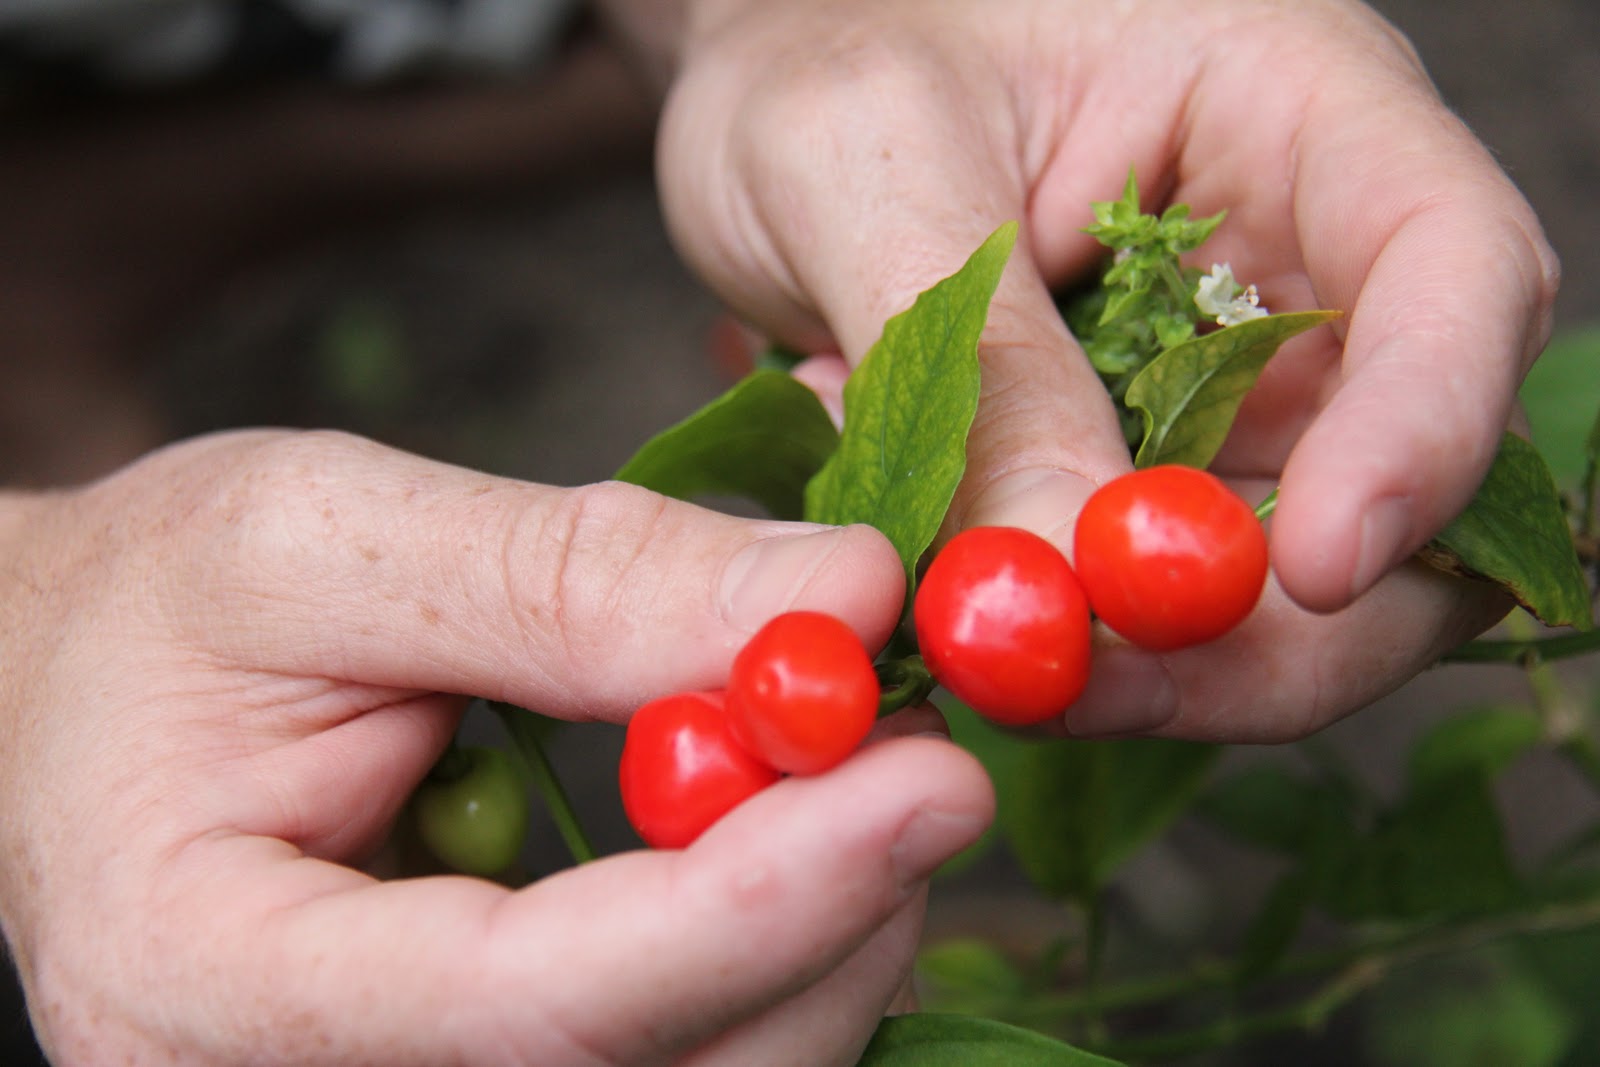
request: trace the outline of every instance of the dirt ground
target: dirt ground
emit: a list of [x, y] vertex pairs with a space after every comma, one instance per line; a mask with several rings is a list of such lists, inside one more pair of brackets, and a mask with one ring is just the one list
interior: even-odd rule
[[[651, 433], [688, 412], [727, 384], [707, 348], [719, 307], [677, 262], [660, 222], [649, 176], [649, 108], [607, 57], [583, 49], [556, 84], [388, 100], [383, 107], [311, 93], [264, 98], [249, 88], [209, 102], [171, 101], [42, 115], [0, 107], [0, 364], [0, 480], [40, 483], [89, 477], [162, 440], [237, 425], [340, 426], [445, 460], [557, 485], [604, 479]], [[1412, 37], [1444, 95], [1498, 156], [1537, 209], [1566, 267], [1557, 326], [1600, 321], [1600, 8], [1593, 0], [1387, 0], [1376, 5]], [[1328, 733], [1330, 742], [1360, 755], [1377, 782], [1392, 778], [1405, 738], [1465, 692], [1509, 691], [1515, 682], [1484, 668], [1433, 673]], [[607, 845], [626, 842], [611, 790], [617, 732], [568, 734], [556, 752]], [[1594, 802], [1555, 774], [1534, 768], [1522, 784], [1526, 846], [1536, 848], [1549, 811], [1583, 811]], [[1147, 907], [1160, 908], [1188, 886], [1197, 858], [1177, 850], [1147, 860]], [[0, 1004], [0, 1063], [25, 1065], [25, 1025], [19, 1012]], [[234, 105], [258, 109], [257, 140], [229, 134], [219, 120]], [[953, 902], [932, 921], [957, 928], [983, 896]], [[23, 361], [31, 343], [45, 338], [56, 357], [41, 369]], [[552, 830], [534, 842], [535, 854], [559, 855]], [[49, 294], [65, 280], [78, 285], [66, 303]]]

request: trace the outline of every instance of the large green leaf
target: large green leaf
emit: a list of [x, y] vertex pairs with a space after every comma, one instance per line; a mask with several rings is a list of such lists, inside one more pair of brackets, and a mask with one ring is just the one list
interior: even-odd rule
[[1295, 869], [1280, 877], [1264, 898], [1242, 934], [1234, 962], [1234, 982], [1243, 985], [1266, 973], [1282, 960], [1294, 943], [1301, 928], [1312, 897], [1312, 878], [1303, 870]]
[[1409, 779], [1413, 790], [1442, 787], [1460, 776], [1492, 781], [1522, 755], [1540, 743], [1545, 729], [1532, 708], [1487, 706], [1456, 712], [1433, 727], [1413, 745], [1409, 755]]
[[1088, 904], [1132, 852], [1161, 832], [1183, 812], [1198, 791], [1220, 750], [1213, 746], [1171, 740], [1144, 738], [1106, 741], [1047, 741], [1031, 745], [1013, 767], [1008, 778], [996, 781], [1000, 821], [1013, 851], [1035, 885], [1048, 894]]
[[885, 1018], [859, 1062], [859, 1067], [1119, 1067], [1114, 1061], [1072, 1047], [1039, 1033], [996, 1021], [963, 1016], [922, 1013]]
[[[1014, 779], [1016, 768], [1034, 743], [1018, 732], [1000, 729], [954, 698], [944, 695], [939, 702], [954, 742], [977, 758], [993, 782], [1005, 782]], [[1002, 834], [998, 823], [992, 823], [979, 840], [945, 864], [939, 871], [942, 876], [960, 873], [969, 868], [992, 848]]]
[[1319, 803], [1327, 789], [1281, 766], [1262, 763], [1249, 766], [1229, 775], [1209, 788], [1196, 802], [1195, 811], [1200, 817], [1236, 839], [1266, 850], [1289, 854], [1299, 852], [1304, 845]]
[[651, 438], [618, 473], [616, 478], [685, 500], [704, 495], [738, 496], [755, 502], [780, 519], [801, 518], [805, 486], [836, 448], [839, 436], [820, 401], [809, 388], [778, 370], [757, 370], [691, 416]]
[[1378, 1067], [1549, 1067], [1562, 1063], [1579, 1032], [1579, 1024], [1591, 1010], [1593, 989], [1576, 1010], [1563, 1003], [1538, 976], [1506, 950], [1429, 962], [1406, 971], [1384, 986], [1383, 995], [1367, 999], [1365, 1024], [1361, 1029], [1368, 1052], [1363, 1061]]
[[1584, 469], [1586, 434], [1591, 433], [1600, 412], [1600, 322], [1559, 333], [1530, 370], [1519, 393], [1528, 416], [1533, 441], [1545, 458], [1558, 485], [1569, 488], [1578, 485]]
[[1313, 311], [1266, 316], [1199, 336], [1160, 353], [1132, 380], [1126, 394], [1126, 405], [1142, 414], [1146, 433], [1135, 458], [1137, 468], [1172, 462], [1202, 468], [1208, 466], [1226, 437], [1244, 397], [1281, 344], [1296, 335], [1338, 317], [1338, 311]]
[[1406, 918], [1487, 912], [1507, 907], [1521, 895], [1521, 887], [1511, 860], [1491, 784], [1486, 778], [1461, 775], [1411, 790], [1398, 807], [1387, 813], [1372, 840], [1388, 916]]
[[882, 336], [847, 382], [844, 392], [845, 424], [839, 447], [806, 489], [806, 518], [830, 524], [869, 523], [883, 532], [896, 547], [906, 569], [909, 593], [916, 563], [937, 532], [965, 469], [965, 440], [977, 407], [979, 388], [978, 346], [991, 299], [1016, 239], [1017, 225], [1012, 221], [993, 233], [958, 272], [920, 294], [911, 308], [887, 321]]
[[1446, 570], [1493, 580], [1544, 623], [1588, 629], [1593, 626], [1588, 587], [1575, 551], [1571, 531], [1549, 470], [1535, 446], [1515, 435], [1506, 433], [1491, 468], [1467, 508], [1425, 547], [1422, 558]]

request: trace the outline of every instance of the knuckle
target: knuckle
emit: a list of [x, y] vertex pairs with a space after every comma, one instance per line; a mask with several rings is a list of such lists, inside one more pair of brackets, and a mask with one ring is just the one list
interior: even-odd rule
[[182, 524], [187, 536], [204, 540], [206, 549], [201, 558], [211, 557], [237, 575], [242, 566], [261, 576], [294, 573], [301, 569], [296, 563], [337, 532], [341, 499], [345, 495], [344, 462], [365, 443], [344, 432], [318, 430], [273, 436], [255, 444], [234, 464], [196, 485], [194, 498], [177, 513], [192, 520]]
[[551, 677], [571, 676], [577, 670], [591, 671], [627, 644], [637, 624], [634, 608], [650, 591], [644, 559], [670, 526], [667, 512], [670, 502], [658, 494], [620, 482], [603, 482], [564, 491], [554, 501], [525, 509], [514, 516], [507, 530], [503, 580], [513, 617], [526, 620], [524, 640], [529, 652], [536, 654]]

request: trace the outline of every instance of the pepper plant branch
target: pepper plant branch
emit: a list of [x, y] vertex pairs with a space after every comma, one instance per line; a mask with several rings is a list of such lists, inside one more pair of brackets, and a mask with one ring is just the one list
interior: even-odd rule
[[542, 743], [532, 714], [522, 709], [492, 701], [489, 705], [497, 714], [531, 773], [533, 783], [546, 805], [552, 820], [576, 863], [580, 864], [595, 860], [596, 853], [577, 818], [576, 813], [549, 760]]
[[1339, 1010], [1380, 981], [1387, 972], [1381, 965], [1364, 963], [1353, 966], [1327, 982], [1305, 999], [1282, 1007], [1243, 1015], [1228, 1015], [1208, 1024], [1188, 1030], [1112, 1041], [1097, 1046], [1096, 1051], [1113, 1059], [1132, 1062], [1158, 1062], [1214, 1049], [1234, 1046], [1250, 1040], [1296, 1030], [1312, 1030], [1320, 1028]]
[[1482, 639], [1470, 641], [1441, 656], [1441, 662], [1458, 663], [1501, 663], [1524, 666], [1577, 656], [1600, 650], [1600, 627], [1593, 629], [1547, 637], [1497, 640]]
[[877, 715], [881, 717], [903, 708], [923, 703], [936, 687], [937, 683], [919, 655], [911, 655], [903, 658], [884, 661], [874, 666], [882, 688]]
[[[1193, 1029], [1101, 1044], [1093, 1050], [1118, 1059], [1144, 1060], [1191, 1054], [1253, 1037], [1316, 1025], [1390, 972], [1433, 958], [1466, 951], [1513, 937], [1564, 932], [1586, 928], [1600, 922], [1600, 894], [1474, 917], [1419, 923], [1371, 935], [1349, 944], [1288, 955], [1250, 981], [1253, 988], [1292, 978], [1332, 975], [1329, 980], [1295, 1003], [1250, 1014], [1229, 1016]], [[997, 998], [992, 1002], [963, 1001], [963, 1010], [1003, 1018], [1021, 1025], [1048, 1026], [1101, 1014], [1184, 1001], [1206, 991], [1234, 987], [1238, 969], [1227, 961], [1209, 960], [1183, 971], [1102, 984], [1098, 988], [1039, 993], [1021, 998]]]
[[1260, 503], [1255, 506], [1254, 511], [1257, 521], [1265, 521], [1275, 510], [1279, 495], [1279, 489], [1275, 486]]

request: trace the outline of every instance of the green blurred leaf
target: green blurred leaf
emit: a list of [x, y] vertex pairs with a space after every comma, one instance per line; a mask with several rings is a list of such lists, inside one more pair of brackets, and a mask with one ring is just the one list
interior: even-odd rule
[[996, 781], [1000, 822], [1010, 846], [1036, 886], [1046, 893], [1087, 905], [1125, 860], [1179, 816], [1197, 793], [1221, 750], [1213, 746], [1170, 740], [1141, 738], [1109, 741], [1051, 741], [1034, 743], [1020, 756], [1007, 778]]
[[342, 304], [326, 322], [315, 342], [315, 387], [321, 395], [365, 415], [394, 415], [415, 398], [419, 388], [419, 377], [413, 353], [409, 349], [404, 323], [392, 304], [374, 299], [355, 299]]
[[1553, 1067], [1560, 1063], [1577, 1030], [1573, 1014], [1534, 976], [1514, 963], [1508, 953], [1492, 953], [1469, 958], [1458, 957], [1415, 968], [1385, 986], [1382, 995], [1369, 998], [1364, 1033], [1373, 1067]]
[[995, 1021], [962, 1016], [921, 1013], [886, 1018], [880, 1025], [857, 1067], [1118, 1067], [1116, 1062], [1072, 1047], [1038, 1033]]
[[1296, 853], [1304, 846], [1321, 787], [1279, 766], [1257, 764], [1240, 770], [1217, 782], [1198, 799], [1195, 809], [1200, 817], [1239, 840], [1264, 849], [1285, 853]]
[[1600, 322], [1557, 334], [1530, 370], [1519, 393], [1528, 416], [1533, 441], [1546, 460], [1558, 486], [1576, 487], [1583, 474], [1586, 437], [1600, 422], [1595, 421], [1600, 413]]
[[1279, 962], [1293, 945], [1301, 926], [1311, 899], [1309, 880], [1302, 870], [1296, 869], [1282, 876], [1269, 892], [1246, 928], [1234, 961], [1236, 983], [1244, 984], [1268, 971]]
[[[1005, 782], [1014, 779], [1016, 767], [1032, 744], [1015, 733], [1000, 730], [959, 701], [941, 692], [939, 703], [954, 742], [977, 758], [993, 783]], [[944, 864], [940, 869], [940, 876], [947, 876], [967, 869], [994, 846], [1001, 833], [998, 818], [975, 843]], [[1002, 796], [998, 801], [1003, 807], [1006, 801]]]
[[1303, 847], [1300, 851], [1301, 864], [1312, 899], [1331, 916], [1348, 921], [1387, 916], [1394, 910], [1382, 850], [1352, 817], [1348, 805], [1340, 801], [1332, 789], [1317, 794]]
[[1526, 709], [1515, 707], [1484, 707], [1455, 713], [1437, 724], [1415, 743], [1410, 754], [1409, 779], [1414, 790], [1446, 787], [1451, 780], [1465, 776], [1487, 781], [1493, 780], [1521, 755], [1540, 742], [1543, 728], [1536, 716]]
[[837, 447], [839, 436], [821, 403], [809, 388], [778, 370], [757, 370], [689, 417], [651, 438], [619, 471], [616, 478], [685, 500], [712, 494], [750, 499], [779, 519], [801, 518], [805, 486]]
[[1383, 821], [1374, 842], [1381, 863], [1390, 916], [1417, 917], [1487, 912], [1512, 904], [1522, 891], [1508, 852], [1500, 816], [1489, 780], [1459, 777], [1414, 791]]
[[926, 947], [918, 955], [915, 969], [925, 998], [932, 1000], [950, 996], [981, 996], [987, 999], [1014, 997], [1026, 991], [1029, 985], [1027, 976], [990, 942], [977, 938], [964, 937], [947, 939]]
[[1376, 816], [1370, 826], [1356, 824], [1332, 793], [1318, 793], [1299, 854], [1312, 899], [1331, 915], [1342, 920], [1411, 919], [1489, 912], [1520, 901], [1526, 894], [1509, 855], [1490, 775], [1481, 772], [1448, 773], [1450, 742], [1442, 738], [1435, 754], [1422, 757], [1423, 769], [1401, 798]]
[[829, 524], [869, 523], [882, 531], [896, 548], [906, 569], [908, 598], [913, 587], [916, 563], [936, 534], [965, 469], [965, 441], [977, 407], [979, 384], [978, 345], [995, 289], [1016, 240], [1017, 224], [1011, 221], [992, 234], [959, 271], [920, 294], [910, 309], [890, 319], [861, 366], [849, 377], [844, 390], [845, 424], [838, 449], [807, 486], [805, 517]]
[[1565, 1055], [1557, 1061], [1562, 1067], [1593, 1067], [1600, 1062], [1600, 1012], [1595, 1011], [1595, 994], [1600, 988], [1600, 925], [1575, 930], [1526, 936], [1514, 944], [1515, 959], [1562, 1004], [1567, 1018], [1575, 1024]]
[[1593, 626], [1589, 591], [1558, 492], [1539, 451], [1526, 440], [1509, 433], [1504, 436], [1492, 466], [1467, 508], [1426, 546], [1421, 556], [1433, 565], [1452, 572], [1480, 577], [1497, 583], [1545, 624], [1589, 629]]
[[1338, 317], [1337, 311], [1314, 311], [1266, 316], [1200, 336], [1162, 352], [1135, 376], [1126, 393], [1127, 406], [1142, 413], [1146, 431], [1134, 463], [1141, 468], [1163, 463], [1176, 463], [1206, 468], [1224, 441], [1243, 399], [1280, 345], [1291, 337]]

